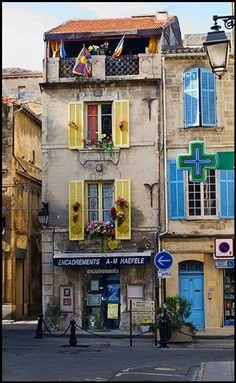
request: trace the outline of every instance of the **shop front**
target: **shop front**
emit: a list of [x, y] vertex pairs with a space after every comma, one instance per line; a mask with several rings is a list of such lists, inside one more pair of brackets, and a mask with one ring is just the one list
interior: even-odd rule
[[[58, 267], [54, 268], [56, 274], [61, 276], [63, 280], [63, 292], [65, 289], [65, 283], [72, 286], [74, 300], [74, 304], [70, 311], [66, 306], [61, 307], [62, 311], [76, 315], [80, 318], [80, 323], [84, 329], [95, 330], [128, 328], [126, 323], [129, 316], [128, 301], [133, 293], [137, 299], [152, 299], [153, 285], [152, 276], [151, 251], [136, 253], [116, 253], [106, 255], [98, 253], [83, 254], [65, 253], [55, 253], [53, 259], [53, 264]], [[68, 298], [64, 297], [64, 302], [68, 302]]]

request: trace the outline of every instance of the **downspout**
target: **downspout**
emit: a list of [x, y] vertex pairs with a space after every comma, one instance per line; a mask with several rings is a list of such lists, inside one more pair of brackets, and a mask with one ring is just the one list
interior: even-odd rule
[[[165, 57], [162, 57], [161, 60], [162, 63], [161, 68], [161, 82], [162, 86], [161, 91], [162, 89], [161, 95], [162, 93], [161, 102], [162, 113], [163, 143], [163, 147], [162, 144], [160, 149], [164, 148], [163, 149], [163, 171], [160, 175], [160, 179], [162, 179], [161, 175], [164, 173], [164, 195], [165, 217], [165, 227], [164, 231], [157, 233], [158, 253], [161, 251], [161, 237], [165, 235], [168, 231], [168, 224], [169, 226], [168, 217], [168, 206], [167, 171], [167, 140], [166, 117], [166, 94], [165, 69], [164, 65]], [[166, 294], [166, 278], [162, 279], [159, 279], [158, 282], [159, 289], [158, 294], [159, 294], [158, 298], [159, 306], [161, 306], [165, 302]], [[161, 298], [163, 294], [163, 299]], [[159, 213], [160, 215], [160, 208]], [[160, 163], [159, 166], [160, 168]]]
[[163, 129], [163, 151], [164, 183], [164, 195], [165, 217], [165, 229], [163, 232], [159, 232], [158, 235], [158, 253], [159, 251], [160, 253], [161, 249], [160, 237], [166, 234], [168, 231], [169, 222], [168, 221], [168, 197], [167, 170], [167, 139], [166, 118], [166, 91], [165, 86], [166, 88], [165, 75], [165, 66], [164, 68], [165, 57], [161, 57], [162, 63], [162, 70], [161, 74], [162, 82], [162, 113], [163, 119], [162, 123]]

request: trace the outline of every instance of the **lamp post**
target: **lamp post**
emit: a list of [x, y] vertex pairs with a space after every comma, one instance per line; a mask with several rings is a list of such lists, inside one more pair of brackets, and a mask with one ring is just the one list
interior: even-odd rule
[[38, 219], [40, 224], [43, 228], [47, 226], [48, 222], [48, 218], [49, 214], [48, 209], [48, 203], [46, 203], [42, 202], [43, 207], [40, 210], [38, 214]]
[[203, 44], [204, 47], [208, 56], [210, 65], [213, 72], [220, 78], [227, 70], [229, 55], [230, 45], [230, 41], [227, 37], [224, 31], [220, 31], [221, 27], [217, 23], [217, 19], [222, 19], [226, 28], [231, 30], [235, 25], [235, 16], [220, 16], [214, 15], [213, 18], [214, 24], [211, 28], [212, 32], [208, 32], [206, 40]]

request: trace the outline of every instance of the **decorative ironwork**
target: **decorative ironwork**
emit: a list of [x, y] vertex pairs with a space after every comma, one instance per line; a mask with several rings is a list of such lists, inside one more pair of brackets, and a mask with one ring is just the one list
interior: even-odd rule
[[73, 58], [65, 58], [60, 60], [59, 71], [59, 76], [60, 78], [77, 77], [74, 73], [73, 75], [73, 70], [75, 63], [76, 59], [75, 57]]
[[[111, 76], [134, 75], [139, 75], [139, 61], [138, 57], [134, 56], [126, 55], [127, 56], [122, 56], [118, 58], [114, 58], [107, 56], [105, 60], [105, 70], [106, 76]], [[59, 78], [65, 78], [78, 77], [73, 72], [73, 68], [75, 64], [76, 58], [75, 57], [71, 58], [65, 58], [60, 60], [59, 71]]]
[[235, 17], [234, 15], [230, 16], [220, 16], [214, 15], [213, 18], [214, 23], [215, 21], [215, 25], [217, 25], [217, 20], [222, 19], [224, 23], [225, 28], [230, 29], [232, 29], [235, 25]]
[[126, 56], [122, 56], [118, 58], [106, 57], [105, 62], [105, 70], [106, 76], [127, 75], [138, 75], [139, 73], [139, 61], [138, 57], [127, 55]]

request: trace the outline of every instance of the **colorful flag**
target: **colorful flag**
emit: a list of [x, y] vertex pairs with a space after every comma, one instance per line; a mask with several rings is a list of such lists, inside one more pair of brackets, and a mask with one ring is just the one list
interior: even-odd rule
[[60, 44], [60, 58], [65, 58], [66, 56], [66, 52], [64, 47], [64, 43], [61, 39]]
[[76, 61], [75, 65], [73, 69], [73, 73], [79, 75], [86, 77], [90, 77], [91, 75], [91, 65], [89, 61], [92, 57], [90, 53], [84, 44], [83, 47], [78, 56], [76, 60]]
[[116, 48], [112, 56], [112, 57], [116, 58], [120, 56], [122, 52], [123, 48], [125, 34], [121, 39]]

